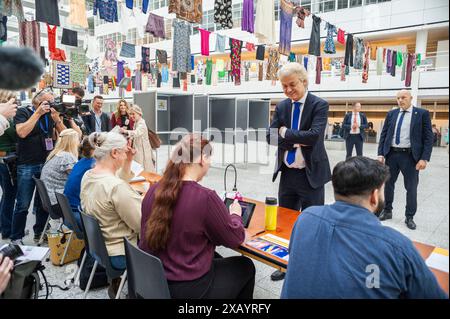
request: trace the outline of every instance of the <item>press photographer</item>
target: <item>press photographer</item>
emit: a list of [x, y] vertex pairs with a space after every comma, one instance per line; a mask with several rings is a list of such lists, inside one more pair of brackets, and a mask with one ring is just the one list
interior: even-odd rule
[[[14, 120], [18, 137], [17, 150], [18, 159], [17, 160], [17, 200], [12, 220], [11, 236], [10, 237], [11, 241], [16, 244], [22, 244], [22, 239], [25, 234], [25, 226], [28, 213], [35, 186], [32, 176], [39, 178], [43, 166], [49, 153], [53, 148], [56, 137], [56, 133], [62, 131], [66, 128], [60, 119], [60, 115], [50, 104], [54, 103], [54, 97], [50, 89], [44, 89], [36, 94], [32, 101], [32, 106], [23, 107], [18, 110]], [[36, 216], [36, 222], [33, 228], [35, 241], [38, 241], [46, 223], [48, 215], [42, 208], [39, 196], [36, 196], [34, 203]]]

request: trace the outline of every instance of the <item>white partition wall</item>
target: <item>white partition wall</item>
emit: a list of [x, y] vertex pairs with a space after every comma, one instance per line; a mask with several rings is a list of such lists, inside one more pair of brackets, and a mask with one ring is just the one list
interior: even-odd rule
[[212, 165], [226, 165], [235, 162], [235, 146], [234, 142], [236, 125], [236, 114], [237, 102], [236, 98], [230, 97], [209, 97], [209, 121], [210, 125], [209, 130], [209, 138], [212, 142], [213, 148], [213, 152]]
[[194, 122], [193, 133], [206, 133], [206, 137], [208, 137], [207, 131], [209, 127], [209, 99], [208, 95], [194, 95]]
[[267, 130], [270, 125], [270, 100], [259, 100], [249, 100], [249, 111], [248, 120], [249, 122], [247, 134], [248, 138], [247, 151], [248, 156], [247, 161], [248, 163], [267, 164], [269, 160], [268, 157], [268, 145], [265, 138]]
[[166, 93], [153, 91], [134, 94], [134, 102], [142, 107], [143, 112], [143, 116], [149, 129], [157, 133], [162, 142], [161, 148], [157, 150], [157, 172], [161, 173], [161, 170], [165, 165], [170, 154], [171, 146], [177, 143], [185, 135], [193, 131], [194, 119], [194, 96], [191, 94], [180, 94]]
[[249, 99], [237, 99], [236, 116], [235, 144], [235, 164], [247, 164], [247, 148], [248, 138], [249, 112]]

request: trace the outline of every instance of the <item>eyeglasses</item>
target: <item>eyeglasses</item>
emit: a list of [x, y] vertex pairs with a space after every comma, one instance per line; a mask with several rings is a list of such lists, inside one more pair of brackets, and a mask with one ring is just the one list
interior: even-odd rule
[[34, 97], [35, 98], [39, 97], [41, 95], [48, 93], [54, 94], [53, 90], [50, 88], [45, 88], [43, 89], [37, 93]]

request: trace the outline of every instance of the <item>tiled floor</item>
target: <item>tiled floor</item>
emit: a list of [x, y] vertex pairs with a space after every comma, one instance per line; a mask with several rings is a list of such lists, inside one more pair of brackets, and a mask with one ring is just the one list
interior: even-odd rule
[[[409, 230], [404, 223], [405, 190], [403, 188], [403, 182], [400, 176], [397, 185], [394, 212], [394, 218], [384, 224], [396, 229], [413, 240], [438, 246], [447, 249], [449, 248], [449, 157], [446, 148], [434, 148], [432, 159], [427, 169], [420, 174], [420, 182], [418, 194], [418, 210], [415, 220], [418, 226], [416, 231]], [[262, 174], [262, 167], [258, 165], [250, 165], [246, 168], [238, 168], [238, 189], [244, 196], [263, 201], [266, 196], [277, 196], [278, 183], [271, 183], [271, 173]], [[259, 262], [255, 261], [257, 271], [254, 298], [279, 298], [283, 282], [273, 282], [269, 279], [273, 269]], [[64, 285], [64, 281], [75, 268], [73, 264], [60, 267], [53, 266], [46, 261], [46, 275], [51, 284]], [[212, 168], [202, 184], [221, 192], [224, 187], [223, 180], [224, 168]], [[76, 287], [71, 287], [67, 292], [54, 287], [50, 298], [83, 298], [83, 291]], [[341, 150], [329, 150], [328, 153], [332, 167], [339, 161], [344, 159], [345, 153]], [[106, 289], [100, 289], [89, 293], [88, 298], [108, 298]], [[365, 156], [376, 158], [376, 145], [368, 144], [365, 148]], [[326, 204], [334, 201], [330, 182], [326, 187]], [[220, 246], [217, 251], [224, 256], [236, 255], [235, 252]], [[28, 219], [27, 228], [31, 230], [34, 219], [31, 213]], [[232, 187], [233, 174], [229, 172], [228, 187]], [[32, 233], [25, 240], [25, 244], [32, 244]]]

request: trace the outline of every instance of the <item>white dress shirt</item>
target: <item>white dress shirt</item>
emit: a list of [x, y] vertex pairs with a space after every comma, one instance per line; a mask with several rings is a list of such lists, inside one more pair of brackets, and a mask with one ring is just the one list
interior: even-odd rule
[[[299, 144], [295, 144], [294, 146], [296, 149], [295, 159], [294, 163], [290, 164], [289, 165], [287, 161], [288, 151], [285, 151], [284, 158], [284, 162], [287, 167], [292, 168], [302, 169], [306, 167], [306, 164]], [[292, 105], [291, 121], [291, 129], [295, 130], [299, 130], [302, 116], [305, 105], [306, 97], [307, 99], [308, 92], [305, 92], [304, 96], [297, 102], [301, 102], [300, 111], [298, 126], [297, 128], [292, 127], [293, 121], [293, 115], [294, 113], [295, 107], [296, 106]], [[280, 130], [280, 135], [284, 138], [285, 138], [285, 134], [287, 130], [287, 128], [283, 128], [285, 129]], [[292, 104], [293, 104], [298, 101], [292, 101]]]
[[[360, 114], [359, 112], [352, 112], [351, 121], [351, 127], [350, 134], [360, 134], [361, 119]], [[357, 126], [356, 130], [353, 129], [354, 119], [356, 115], [356, 118]]]
[[393, 147], [404, 148], [411, 148], [410, 135], [411, 119], [413, 110], [413, 106], [410, 106], [406, 111], [403, 121], [400, 133], [400, 144], [397, 145], [395, 142], [396, 138], [397, 129], [399, 122], [400, 119], [402, 115], [402, 110], [401, 108], [396, 121], [395, 131], [394, 129], [394, 134], [391, 146]]

